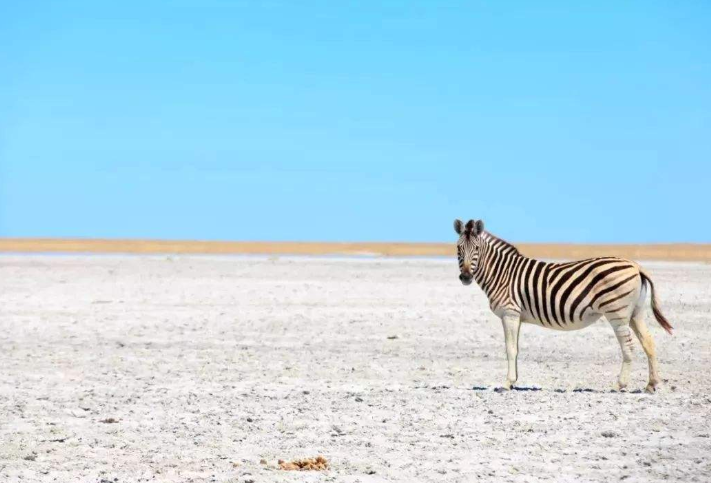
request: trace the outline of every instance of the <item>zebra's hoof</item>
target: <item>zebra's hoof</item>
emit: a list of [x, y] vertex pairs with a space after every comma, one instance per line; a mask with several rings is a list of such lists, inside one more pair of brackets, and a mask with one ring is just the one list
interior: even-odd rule
[[619, 392], [627, 392], [627, 385], [625, 384], [621, 384], [618, 382], [613, 386], [613, 390]]
[[654, 394], [656, 391], [656, 385], [654, 385], [650, 383], [650, 384], [647, 385], [645, 389], [645, 392], [649, 394]]

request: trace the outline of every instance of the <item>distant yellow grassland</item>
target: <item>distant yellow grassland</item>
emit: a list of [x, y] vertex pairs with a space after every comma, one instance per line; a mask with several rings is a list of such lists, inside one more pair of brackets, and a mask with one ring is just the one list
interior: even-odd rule
[[[0, 238], [0, 252], [29, 253], [47, 252], [68, 253], [136, 253], [251, 254], [338, 255], [411, 256], [455, 256], [454, 243], [346, 243], [298, 242], [244, 242], [198, 241], [130, 240]], [[576, 259], [597, 256], [612, 255], [630, 259], [682, 261], [711, 261], [711, 244], [611, 244], [607, 245], [575, 244], [522, 243], [517, 245], [523, 254], [538, 258], [561, 259]]]

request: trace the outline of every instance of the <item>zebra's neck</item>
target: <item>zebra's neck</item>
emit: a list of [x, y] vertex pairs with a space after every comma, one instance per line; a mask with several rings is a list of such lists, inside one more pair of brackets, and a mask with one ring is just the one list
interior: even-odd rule
[[489, 298], [502, 292], [502, 288], [510, 283], [512, 270], [518, 260], [525, 258], [518, 250], [515, 246], [487, 232], [481, 234], [482, 242], [480, 249], [480, 256], [478, 265], [474, 275], [476, 281]]

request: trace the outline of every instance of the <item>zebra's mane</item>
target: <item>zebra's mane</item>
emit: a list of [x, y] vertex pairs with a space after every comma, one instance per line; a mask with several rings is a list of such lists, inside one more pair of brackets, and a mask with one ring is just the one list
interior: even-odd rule
[[512, 244], [492, 234], [487, 231], [483, 232], [484, 238], [485, 242], [486, 241], [491, 245], [496, 248], [500, 248], [507, 251], [509, 253], [520, 255], [519, 250]]

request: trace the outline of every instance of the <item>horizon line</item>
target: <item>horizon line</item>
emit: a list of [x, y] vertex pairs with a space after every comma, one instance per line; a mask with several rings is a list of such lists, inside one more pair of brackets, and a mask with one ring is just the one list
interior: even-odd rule
[[[377, 242], [255, 241], [183, 240], [122, 238], [98, 238], [0, 237], [0, 252], [9, 253], [114, 253], [141, 254], [227, 254], [260, 255], [316, 255], [382, 256], [386, 257], [399, 256], [455, 256], [454, 242]], [[633, 259], [677, 261], [711, 261], [711, 243], [691, 243], [679, 242], [657, 243], [588, 243], [566, 242], [524, 242], [514, 244], [524, 255], [535, 258], [560, 259], [574, 259], [601, 256], [616, 256]]]

